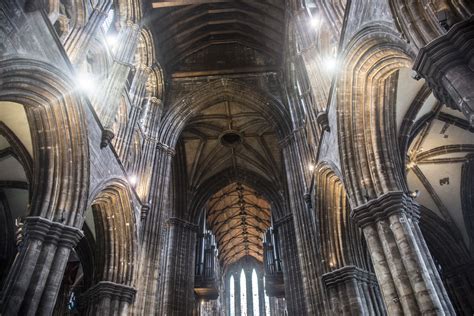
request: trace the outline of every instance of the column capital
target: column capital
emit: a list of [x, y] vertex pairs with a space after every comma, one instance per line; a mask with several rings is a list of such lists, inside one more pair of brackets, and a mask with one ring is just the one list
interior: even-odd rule
[[419, 205], [406, 193], [399, 191], [395, 191], [386, 193], [377, 198], [370, 201], [365, 204], [353, 209], [351, 212], [351, 217], [359, 226], [363, 227], [373, 223], [380, 219], [384, 219], [393, 214], [399, 213], [403, 213], [418, 221], [419, 217]]
[[374, 285], [377, 284], [377, 280], [375, 274], [371, 272], [365, 270], [352, 265], [348, 266], [345, 266], [322, 275], [322, 280], [325, 286], [328, 288], [335, 286], [339, 284], [353, 281], [362, 282]]
[[54, 244], [72, 249], [84, 235], [82, 231], [78, 228], [70, 226], [41, 217], [33, 216], [31, 217], [26, 217], [24, 221], [25, 233], [25, 239], [31, 238]]
[[136, 289], [130, 286], [113, 282], [107, 281], [100, 281], [89, 289], [83, 294], [83, 299], [89, 303], [93, 303], [105, 297], [109, 297], [112, 299], [117, 298], [121, 301], [125, 301], [132, 305], [136, 294]]
[[[454, 68], [459, 66], [464, 67], [467, 71], [471, 71], [469, 67], [471, 57], [474, 52], [474, 43], [472, 43], [472, 34], [474, 31], [474, 15], [469, 18], [456, 24], [445, 34], [437, 38], [422, 48], [421, 48], [413, 66], [414, 73], [413, 77], [416, 79], [425, 78], [434, 94], [441, 102], [454, 109], [462, 111], [467, 117], [472, 119], [474, 115], [472, 105], [471, 95], [465, 95], [466, 91], [462, 91], [461, 86], [454, 85], [450, 82], [454, 80], [463, 81], [459, 68]], [[454, 70], [455, 72], [454, 76], [447, 73]]]
[[176, 151], [170, 146], [165, 144], [158, 141], [156, 147], [157, 149], [162, 151], [166, 153], [168, 155], [172, 157], [174, 157], [176, 153]]
[[170, 226], [178, 226], [197, 233], [199, 228], [199, 226], [185, 220], [176, 217], [172, 217], [167, 220], [167, 225]]

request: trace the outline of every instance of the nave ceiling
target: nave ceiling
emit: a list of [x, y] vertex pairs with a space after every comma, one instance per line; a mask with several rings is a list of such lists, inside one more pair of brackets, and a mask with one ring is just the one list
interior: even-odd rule
[[270, 205], [258, 192], [246, 185], [237, 182], [227, 186], [216, 193], [210, 198], [206, 206], [207, 214], [207, 226], [211, 229], [217, 240], [220, 260], [224, 267], [228, 267], [233, 263], [239, 261], [242, 257], [250, 256], [263, 263], [263, 236], [265, 232], [271, 225], [271, 214]]
[[155, 36], [158, 54], [161, 58], [162, 64], [169, 74], [178, 70], [187, 71], [225, 69], [229, 70], [244, 67], [269, 67], [277, 65], [281, 62], [283, 51], [285, 8], [284, 0], [246, 1], [198, 1], [191, 5], [187, 5], [182, 1], [171, 1], [167, 2], [157, 1], [151, 3], [153, 10], [149, 17], [149, 24]]

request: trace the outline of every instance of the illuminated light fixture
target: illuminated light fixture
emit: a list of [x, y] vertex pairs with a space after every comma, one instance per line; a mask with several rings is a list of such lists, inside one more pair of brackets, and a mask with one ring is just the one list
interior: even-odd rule
[[137, 178], [135, 175], [133, 175], [128, 178], [130, 184], [133, 186], [136, 184], [138, 179]]
[[311, 27], [312, 27], [316, 29], [319, 27], [321, 21], [320, 20], [317, 16], [312, 16], [310, 20], [310, 23]]
[[118, 39], [116, 35], [110, 34], [106, 36], [106, 41], [110, 48], [113, 49], [114, 49], [118, 42]]
[[417, 188], [415, 191], [412, 191], [408, 194], [413, 198], [417, 198], [419, 196], [420, 192]]
[[77, 78], [77, 82], [81, 90], [87, 92], [91, 92], [93, 89], [95, 84], [93, 79], [90, 74], [86, 73], [80, 73]]
[[327, 57], [324, 62], [324, 66], [328, 72], [333, 72], [337, 69], [338, 63], [337, 59], [334, 57]]
[[311, 172], [314, 171], [314, 165], [313, 164], [309, 164], [308, 168], [310, 172], [311, 170]]

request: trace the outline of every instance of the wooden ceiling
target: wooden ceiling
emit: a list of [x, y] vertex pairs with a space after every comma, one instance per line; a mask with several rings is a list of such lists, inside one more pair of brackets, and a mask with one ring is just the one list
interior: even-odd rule
[[263, 263], [263, 234], [271, 226], [270, 204], [261, 197], [259, 193], [247, 186], [240, 183], [233, 183], [222, 189], [211, 197], [207, 205], [207, 218], [208, 226], [216, 237], [219, 253], [219, 258], [224, 267], [228, 266], [246, 256], [251, 256]]
[[243, 0], [239, 1], [199, 0], [178, 0], [174, 1], [152, 1], [152, 11], [148, 19], [149, 26], [154, 33], [158, 52], [161, 58], [160, 63], [171, 73], [175, 67], [187, 57], [195, 53], [206, 49], [212, 46], [218, 45], [224, 49], [229, 49], [225, 44], [236, 44], [252, 49], [265, 56], [269, 60], [280, 61], [283, 53], [284, 24], [285, 12], [283, 0], [267, 0], [255, 1]]

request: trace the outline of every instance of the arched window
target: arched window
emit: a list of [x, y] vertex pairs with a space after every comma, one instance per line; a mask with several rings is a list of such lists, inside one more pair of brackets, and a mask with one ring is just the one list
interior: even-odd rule
[[229, 287], [230, 305], [229, 303], [230, 316], [235, 316], [235, 291], [234, 276], [232, 275], [229, 282], [230, 283]]
[[263, 271], [254, 265], [251, 265], [246, 267], [239, 266], [228, 273], [226, 277], [228, 283], [226, 300], [227, 310], [227, 315], [234, 316], [246, 316], [250, 315], [255, 316], [270, 316], [269, 301], [264, 289], [264, 278], [262, 283]]
[[246, 316], [248, 315], [247, 302], [247, 291], [246, 278], [244, 270], [242, 269], [240, 276], [240, 294], [241, 292], [240, 298], [241, 310], [241, 314], [242, 316]]
[[256, 316], [260, 316], [259, 301], [259, 293], [258, 280], [257, 275], [255, 269], [253, 269], [252, 276], [252, 289], [253, 309], [253, 315]]
[[265, 287], [266, 283], [265, 278], [265, 276], [263, 280], [264, 288], [264, 292], [265, 310], [265, 316], [270, 316], [271, 314], [270, 307], [270, 303], [269, 298], [266, 292]]

